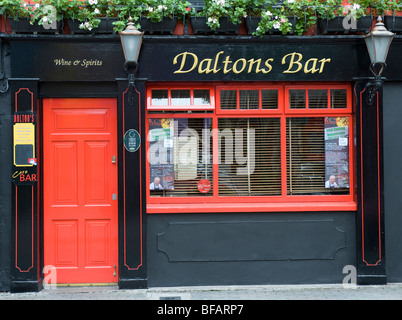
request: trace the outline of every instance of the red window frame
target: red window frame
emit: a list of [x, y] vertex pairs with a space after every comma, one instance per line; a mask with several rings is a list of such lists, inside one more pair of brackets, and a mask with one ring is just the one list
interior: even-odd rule
[[[193, 111], [202, 110], [215, 110], [215, 103], [214, 88], [211, 86], [201, 85], [190, 86], [186, 85], [180, 86], [176, 86], [158, 85], [147, 88], [147, 110], [162, 111], [172, 111], [189, 110]], [[190, 90], [190, 106], [186, 105], [171, 105], [171, 90]], [[168, 90], [168, 105], [152, 105], [152, 90]], [[194, 90], [210, 90], [210, 105], [194, 105]]]
[[[329, 114], [327, 115], [338, 114], [342, 112], [352, 113], [351, 92], [351, 87], [349, 86], [341, 85], [285, 85], [285, 91], [284, 89], [285, 97], [285, 114], [299, 114], [301, 113], [305, 115], [314, 114], [318, 114], [322, 115]], [[308, 90], [327, 90], [328, 93], [327, 96], [328, 103], [327, 108], [317, 108], [309, 109], [309, 103]], [[330, 91], [334, 89], [346, 89], [347, 93], [347, 108], [330, 108]], [[286, 103], [289, 99], [289, 90], [304, 90], [306, 97], [306, 109], [290, 109], [290, 103]]]
[[[233, 212], [298, 212], [307, 211], [311, 212], [324, 211], [353, 211], [357, 210], [354, 175], [355, 171], [354, 164], [355, 153], [354, 148], [354, 132], [353, 128], [354, 118], [352, 111], [352, 94], [351, 83], [332, 83], [316, 85], [304, 84], [299, 85], [283, 83], [267, 84], [256, 84], [254, 85], [237, 83], [232, 85], [201, 86], [183, 85], [153, 85], [148, 87], [147, 92], [148, 105], [146, 119], [146, 130], [148, 142], [149, 118], [212, 118], [212, 129], [218, 128], [218, 118], [239, 118], [243, 117], [256, 118], [261, 116], [273, 118], [280, 118], [281, 146], [281, 174], [282, 192], [280, 196], [219, 196], [218, 161], [218, 131], [213, 129], [212, 136], [213, 178], [213, 186], [212, 195], [207, 197], [151, 197], [150, 190], [146, 187], [147, 213], [151, 214], [172, 213], [210, 213]], [[301, 117], [325, 117], [326, 115], [331, 116], [349, 117], [349, 162], [350, 192], [346, 195], [287, 195], [286, 127], [286, 119]], [[196, 108], [196, 110], [206, 110], [210, 113], [184, 113], [185, 109], [192, 112], [193, 108], [172, 107], [155, 108], [150, 105], [149, 100], [152, 89], [193, 89], [211, 87], [211, 105], [214, 100], [214, 107]], [[347, 89], [347, 107], [340, 109], [290, 109], [288, 104], [289, 94], [289, 89]], [[264, 109], [220, 110], [220, 89], [237, 90], [261, 90], [273, 88], [278, 89], [278, 109]], [[146, 164], [146, 185], [150, 184], [148, 158]], [[158, 111], [169, 111], [177, 110], [177, 113], [158, 113]], [[149, 146], [147, 141], [146, 146], [146, 154], [148, 154]]]
[[[244, 85], [237, 86], [229, 85], [223, 86], [216, 86], [216, 99], [217, 103], [216, 114], [221, 115], [233, 115], [234, 112], [238, 113], [238, 116], [253, 114], [265, 114], [283, 114], [284, 98], [284, 86], [280, 85], [264, 85], [260, 86]], [[259, 90], [259, 109], [240, 109], [240, 97], [239, 90]], [[221, 90], [232, 90], [237, 91], [237, 97], [236, 105], [237, 105], [235, 110], [227, 109], [221, 109], [220, 104]], [[278, 90], [278, 109], [262, 109], [262, 97], [261, 90]]]

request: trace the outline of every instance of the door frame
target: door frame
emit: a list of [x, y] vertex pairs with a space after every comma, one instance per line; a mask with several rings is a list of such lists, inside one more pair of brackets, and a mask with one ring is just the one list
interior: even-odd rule
[[[59, 107], [63, 108], [63, 104], [68, 109], [71, 105], [71, 100], [76, 99], [78, 104], [82, 102], [83, 107], [79, 108], [90, 111], [94, 109], [102, 108], [102, 103], [103, 99], [109, 99], [106, 104], [108, 109], [111, 110], [109, 121], [107, 121], [111, 126], [107, 132], [102, 132], [101, 135], [111, 135], [111, 139], [113, 148], [110, 151], [111, 155], [117, 156], [118, 149], [117, 142], [117, 98], [85, 98], [77, 97], [75, 98], [41, 98], [41, 115], [42, 119], [45, 119], [44, 114], [52, 110], [45, 110], [45, 100], [53, 99], [57, 99], [56, 106], [60, 103]], [[111, 215], [107, 214], [107, 217], [113, 218], [113, 224], [109, 227], [112, 235], [115, 234], [117, 238], [113, 237], [117, 241], [109, 243], [110, 247], [109, 258], [112, 258], [110, 273], [113, 272], [113, 266], [115, 266], [114, 273], [118, 276], [118, 255], [119, 249], [118, 244], [118, 204], [117, 200], [112, 200], [112, 194], [118, 192], [118, 169], [117, 164], [109, 164], [108, 165], [111, 181], [115, 187], [111, 188], [114, 190], [108, 190], [108, 195], [111, 206], [110, 210], [105, 208]], [[47, 224], [50, 221], [47, 219], [58, 220], [58, 218], [48, 216], [45, 221], [45, 211], [51, 208], [45, 207], [45, 201], [44, 203], [45, 193], [44, 191], [45, 185], [45, 178], [47, 174], [52, 174], [51, 170], [42, 169], [42, 177], [41, 181], [43, 181], [41, 188], [43, 190], [41, 199], [43, 208], [42, 212], [43, 240], [43, 261], [51, 259], [52, 261], [54, 256], [46, 258], [47, 254], [49, 254], [49, 249], [45, 250], [45, 239], [50, 237], [49, 232], [53, 232], [49, 229], [45, 229], [45, 224], [50, 228]], [[55, 286], [72, 285], [86, 285], [90, 284], [105, 285], [112, 285], [118, 282], [118, 277], [112, 279], [115, 281], [108, 281], [103, 277], [104, 281], [100, 276], [100, 282], [86, 281], [75, 281], [70, 279], [61, 283], [56, 283]], [[83, 217], [85, 221], [88, 218], [86, 214], [85, 203], [83, 207], [79, 206], [78, 208], [78, 216], [74, 214], [74, 219], [77, 218], [77, 234], [78, 240], [84, 238], [86, 233], [83, 229], [82, 221], [78, 223]], [[44, 265], [44, 274], [45, 279], [44, 284], [48, 284], [48, 282], [57, 281], [60, 279], [50, 263], [49, 265]], [[81, 271], [85, 273], [84, 259], [81, 245], [77, 242], [78, 247], [76, 252], [78, 260], [77, 261], [84, 269], [80, 268], [77, 274], [80, 278]], [[44, 136], [45, 126], [47, 125], [44, 120], [41, 127], [42, 143], [41, 147], [42, 154], [45, 147]], [[78, 176], [80, 170], [84, 170], [86, 169], [77, 167], [77, 176], [80, 180]], [[46, 131], [51, 134], [54, 133], [51, 127]], [[42, 165], [45, 165], [45, 157], [42, 155]], [[95, 134], [95, 138], [98, 132], [88, 131], [89, 134]], [[82, 141], [82, 135], [78, 133], [78, 139]], [[48, 102], [50, 108], [52, 108], [52, 102]], [[51, 114], [48, 114], [47, 119], [50, 119]], [[83, 132], [87, 132], [85, 128], [82, 128]], [[107, 161], [111, 161], [108, 156]], [[49, 177], [47, 177], [46, 181], [49, 181]], [[68, 130], [65, 134], [69, 135]], [[47, 144], [48, 148], [52, 145]], [[90, 212], [94, 210], [90, 208]], [[112, 193], [109, 196], [109, 191]], [[67, 270], [67, 273], [72, 272]], [[93, 104], [91, 101], [87, 100], [93, 100]], [[105, 269], [104, 272], [108, 273]], [[49, 164], [49, 160], [46, 163]], [[47, 236], [45, 238], [45, 232]], [[76, 211], [77, 209], [72, 209]], [[93, 216], [90, 220], [94, 218]]]
[[[118, 78], [115, 82], [95, 84], [91, 82], [52, 82], [42, 86], [38, 92], [38, 141], [37, 145], [39, 162], [38, 167], [38, 259], [38, 280], [40, 289], [47, 278], [44, 269], [44, 231], [43, 172], [42, 168], [43, 150], [43, 99], [52, 98], [117, 98], [117, 131], [118, 201], [118, 285], [119, 289], [137, 289], [148, 288], [147, 269], [147, 253], [146, 210], [145, 187], [143, 183], [137, 187], [137, 203], [133, 205], [133, 198], [129, 193], [130, 185], [138, 184], [138, 178], [145, 182], [145, 168], [141, 167], [145, 164], [145, 114], [146, 79], [137, 79], [133, 97], [134, 105], [130, 104], [130, 93], [128, 89], [128, 80]], [[141, 135], [141, 146], [137, 152], [130, 153], [124, 149], [123, 138], [127, 129], [136, 129]], [[127, 239], [127, 235], [132, 238]]]

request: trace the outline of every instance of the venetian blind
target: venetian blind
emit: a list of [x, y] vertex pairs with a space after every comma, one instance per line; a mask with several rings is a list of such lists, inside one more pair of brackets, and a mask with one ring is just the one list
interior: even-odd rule
[[310, 117], [308, 118], [287, 118], [286, 129], [287, 138], [286, 136], [287, 146], [286, 154], [287, 162], [287, 195], [314, 194], [325, 192], [325, 152], [324, 129], [324, 118], [320, 117]]
[[258, 196], [281, 195], [281, 190], [280, 119], [278, 118], [222, 118], [218, 120], [219, 177], [219, 196]]

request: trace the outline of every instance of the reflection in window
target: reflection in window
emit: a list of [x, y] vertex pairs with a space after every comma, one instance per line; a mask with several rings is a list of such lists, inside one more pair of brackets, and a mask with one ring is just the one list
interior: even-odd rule
[[[208, 118], [181, 118], [159, 119], [149, 119], [149, 131], [148, 135], [149, 147], [148, 157], [149, 159], [149, 172], [151, 196], [167, 197], [176, 196], [212, 196], [213, 192], [212, 161], [212, 119]], [[207, 179], [211, 184], [211, 190], [206, 193], [201, 193], [198, 189], [198, 182], [202, 179]], [[152, 188], [156, 177], [160, 180], [162, 187], [158, 189]]]

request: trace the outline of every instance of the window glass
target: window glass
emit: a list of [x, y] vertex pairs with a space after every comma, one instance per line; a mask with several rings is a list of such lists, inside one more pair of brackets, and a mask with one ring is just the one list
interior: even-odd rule
[[168, 90], [152, 90], [152, 99], [151, 104], [154, 106], [163, 106], [163, 105], [167, 106], [168, 104]]
[[262, 109], [278, 109], [278, 90], [261, 90], [262, 100]]
[[224, 110], [236, 110], [237, 106], [237, 91], [235, 90], [221, 90], [220, 93], [220, 108]]
[[210, 105], [210, 90], [206, 90], [196, 89], [194, 91], [194, 105]]
[[331, 94], [331, 108], [337, 109], [338, 108], [347, 108], [347, 93], [346, 89], [332, 89], [330, 90]]
[[186, 105], [190, 105], [191, 101], [191, 94], [190, 90], [171, 90], [171, 105], [180, 105], [184, 106]]
[[324, 109], [328, 108], [328, 90], [325, 89], [321, 90], [322, 89], [318, 90], [313, 89], [315, 90], [308, 90], [308, 98], [309, 108], [312, 109]]
[[280, 118], [224, 118], [218, 120], [219, 178], [219, 195], [224, 196], [256, 196], [281, 195], [281, 187], [280, 122]]
[[[191, 196], [212, 196], [212, 186], [213, 182], [212, 175], [212, 142], [211, 133], [212, 119], [206, 118], [168, 118], [164, 119], [152, 118], [149, 121], [149, 131], [148, 138], [149, 144], [148, 159], [149, 163], [150, 193], [152, 197]], [[199, 189], [200, 180], [207, 181], [212, 185], [208, 188]]]
[[240, 105], [240, 109], [259, 109], [259, 90], [241, 90], [239, 91]]
[[344, 194], [349, 194], [349, 150], [348, 117], [311, 117], [307, 118], [287, 118], [287, 148], [286, 152], [287, 164], [287, 195], [294, 195]]
[[290, 109], [305, 109], [306, 107], [306, 94], [304, 89], [302, 90], [289, 90], [289, 103]]

